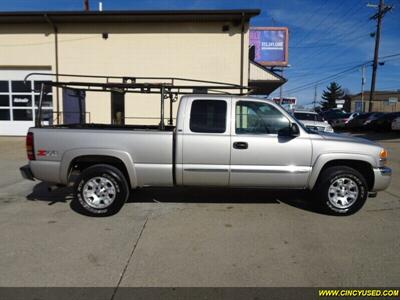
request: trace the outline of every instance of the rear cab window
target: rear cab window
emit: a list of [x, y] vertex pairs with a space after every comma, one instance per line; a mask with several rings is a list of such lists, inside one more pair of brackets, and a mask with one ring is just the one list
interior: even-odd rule
[[223, 100], [194, 100], [192, 103], [190, 115], [190, 131], [197, 133], [224, 133], [226, 130], [227, 102]]

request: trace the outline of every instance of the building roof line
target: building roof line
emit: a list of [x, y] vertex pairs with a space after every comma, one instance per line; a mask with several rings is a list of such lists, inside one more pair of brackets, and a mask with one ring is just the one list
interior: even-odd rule
[[237, 21], [243, 18], [247, 20], [260, 14], [260, 9], [233, 9], [231, 10], [117, 10], [95, 11], [6, 11], [0, 12], [0, 23], [38, 23], [42, 22], [45, 15], [52, 18], [56, 22], [128, 22], [144, 22], [175, 21]]

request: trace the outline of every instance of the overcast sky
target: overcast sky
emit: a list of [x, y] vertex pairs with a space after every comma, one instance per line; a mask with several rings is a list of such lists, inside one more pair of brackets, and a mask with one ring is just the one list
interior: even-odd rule
[[[337, 82], [354, 93], [360, 92], [361, 72], [357, 65], [372, 59], [373, 55], [374, 39], [368, 35], [375, 30], [375, 22], [368, 19], [376, 10], [366, 6], [367, 1], [357, 0], [284, 0], [212, 0], [174, 0], [170, 1], [152, 0], [104, 0], [103, 5], [103, 10], [184, 9], [223, 9], [258, 8], [262, 10], [260, 16], [252, 19], [251, 26], [289, 26], [289, 67], [284, 74], [288, 81], [284, 87], [284, 95], [296, 96], [302, 104], [310, 103], [314, 96], [314, 82], [344, 71], [345, 73], [338, 76]], [[384, 1], [395, 6], [393, 10], [384, 17], [383, 24], [380, 57], [400, 53], [400, 0]], [[6, 11], [47, 10], [82, 10], [82, 0], [0, 0], [0, 10]], [[378, 68], [377, 89], [387, 90], [400, 89], [400, 56], [385, 60], [385, 64]], [[366, 89], [370, 90], [371, 68], [369, 65], [366, 69]], [[318, 97], [329, 82], [328, 79], [318, 84]], [[98, 1], [90, 0], [91, 9], [97, 9]]]

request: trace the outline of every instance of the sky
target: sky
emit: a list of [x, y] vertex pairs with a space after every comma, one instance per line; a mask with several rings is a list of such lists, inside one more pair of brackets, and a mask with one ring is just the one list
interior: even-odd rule
[[[371, 61], [373, 57], [374, 45], [374, 38], [369, 35], [375, 31], [376, 22], [368, 19], [377, 10], [367, 6], [368, 1], [358, 0], [225, 0], [103, 0], [103, 10], [147, 10], [178, 9], [230, 9], [257, 8], [261, 10], [261, 14], [251, 20], [251, 26], [287, 26], [289, 30], [289, 66], [284, 71], [284, 76], [288, 81], [283, 88], [283, 96], [296, 96], [300, 104], [307, 105], [313, 101], [316, 85], [318, 100], [329, 82], [334, 80], [351, 93], [359, 93], [361, 88], [361, 64]], [[383, 65], [378, 67], [376, 90], [395, 90], [400, 89], [400, 56], [385, 58], [383, 57], [400, 53], [400, 0], [386, 0], [385, 3], [394, 6], [391, 12], [387, 13], [383, 19], [379, 57]], [[0, 0], [0, 11], [68, 10], [82, 10], [82, 0]], [[370, 89], [372, 67], [368, 64], [365, 68], [365, 91]], [[99, 1], [90, 0], [91, 10], [97, 9]], [[278, 96], [280, 91], [276, 91], [270, 96]], [[371, 0], [371, 4], [379, 0]]]

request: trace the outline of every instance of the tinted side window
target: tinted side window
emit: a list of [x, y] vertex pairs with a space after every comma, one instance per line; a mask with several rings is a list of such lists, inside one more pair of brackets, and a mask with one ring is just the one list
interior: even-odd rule
[[195, 100], [192, 104], [190, 118], [190, 129], [192, 132], [207, 133], [224, 133], [226, 130], [226, 122], [227, 102], [220, 100]]
[[236, 105], [236, 118], [235, 122], [236, 124], [235, 128], [237, 134], [277, 134], [281, 130], [287, 130], [289, 127], [289, 121], [281, 112], [271, 105], [264, 103], [260, 102], [244, 101], [239, 101]]

